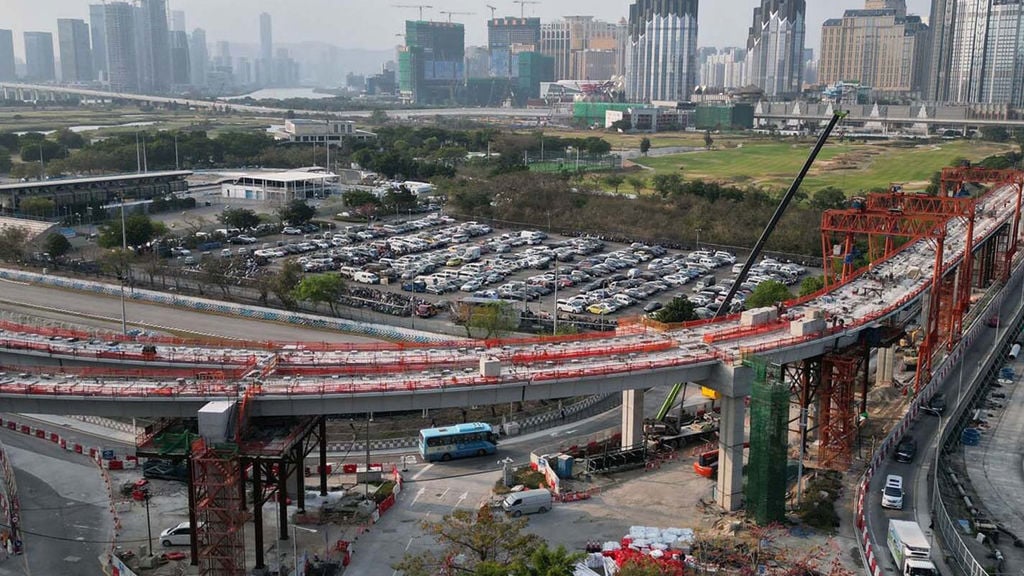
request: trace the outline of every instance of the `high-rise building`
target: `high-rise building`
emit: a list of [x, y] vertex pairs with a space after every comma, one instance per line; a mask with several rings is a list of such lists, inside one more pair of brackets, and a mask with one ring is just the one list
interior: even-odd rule
[[608, 80], [611, 76], [624, 74], [627, 40], [626, 23], [610, 23], [597, 20], [590, 16], [570, 16], [562, 20], [541, 23], [540, 52], [554, 60], [554, 76], [556, 80], [574, 79]]
[[627, 60], [625, 89], [627, 98], [635, 102], [662, 101], [688, 101], [696, 84], [698, 68], [697, 54], [698, 30], [698, 0], [636, 0], [630, 7], [628, 26], [629, 40], [629, 56]]
[[229, 70], [233, 70], [233, 64], [230, 43], [226, 41], [218, 41], [216, 44], [216, 54], [214, 60], [215, 67], [226, 68]]
[[198, 87], [205, 87], [207, 84], [207, 74], [209, 59], [205, 30], [196, 27], [191, 34], [189, 51], [190, 55], [190, 63], [191, 85]]
[[135, 8], [127, 2], [110, 2], [105, 5], [105, 17], [104, 21], [106, 36], [107, 70], [110, 87], [116, 92], [138, 92], [140, 87], [139, 68], [139, 60], [136, 48], [137, 38], [135, 23]]
[[145, 50], [142, 54], [145, 61], [145, 67], [152, 92], [163, 93], [169, 91], [172, 75], [171, 70], [172, 62], [170, 50], [170, 43], [166, 0], [141, 0], [140, 8], [142, 12], [142, 34], [145, 38]]
[[12, 81], [16, 79], [15, 63], [13, 39], [13, 31], [5, 29], [0, 29], [0, 81]]
[[747, 45], [746, 84], [760, 87], [767, 96], [774, 97], [795, 95], [801, 92], [804, 64], [803, 55], [806, 30], [805, 16], [806, 12], [806, 0], [761, 0], [761, 5], [754, 9], [753, 23], [749, 30]]
[[191, 68], [189, 46], [189, 41], [187, 33], [183, 31], [171, 31], [170, 36], [171, 76], [171, 85], [181, 87], [191, 84]]
[[171, 10], [170, 27], [170, 31], [175, 32], [186, 32], [186, 21], [185, 12], [181, 10]]
[[89, 7], [89, 21], [91, 41], [91, 48], [93, 63], [94, 78], [103, 82], [107, 81], [108, 77], [105, 18], [105, 6], [102, 4], [91, 4]]
[[535, 52], [539, 49], [541, 25], [539, 18], [521, 18], [508, 17], [504, 18], [494, 18], [488, 21], [489, 77], [512, 78], [518, 77], [519, 71], [518, 57], [520, 53]]
[[239, 57], [235, 67], [235, 77], [237, 82], [242, 85], [250, 85], [254, 83], [254, 76], [252, 63], [248, 57]]
[[55, 64], [52, 33], [47, 32], [24, 32], [25, 57], [26, 61], [26, 79], [33, 81], [39, 81], [43, 82], [56, 80]]
[[844, 81], [855, 81], [880, 93], [917, 93], [923, 88], [922, 62], [926, 57], [928, 28], [918, 16], [907, 15], [905, 2], [898, 0], [867, 0], [866, 6], [885, 5], [890, 7], [847, 10], [842, 18], [826, 20], [822, 29], [821, 55], [818, 68], [818, 82], [828, 85]]
[[273, 46], [272, 19], [270, 14], [265, 12], [260, 14], [260, 51], [259, 60], [257, 66], [260, 84], [267, 85], [273, 83], [273, 79], [275, 68], [273, 61]]
[[1004, 104], [1016, 106], [1024, 105], [1024, 5], [1024, 0], [933, 0], [931, 18], [931, 45], [930, 74], [927, 89], [929, 99], [942, 102]]
[[732, 88], [739, 88], [743, 86], [745, 68], [746, 50], [742, 48], [725, 48], [708, 54], [702, 59], [699, 77], [699, 84], [706, 87], [727, 89]]
[[93, 67], [89, 33], [89, 27], [84, 20], [76, 19], [58, 19], [58, 39], [61, 67], [61, 76], [62, 82], [69, 83], [89, 82], [93, 80]]
[[399, 87], [403, 98], [418, 104], [436, 104], [457, 102], [465, 82], [465, 35], [464, 26], [460, 23], [419, 21], [406, 21], [405, 45], [399, 49]]

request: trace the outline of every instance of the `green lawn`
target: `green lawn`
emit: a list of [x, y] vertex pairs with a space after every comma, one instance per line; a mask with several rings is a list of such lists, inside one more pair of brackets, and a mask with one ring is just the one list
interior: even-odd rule
[[[887, 186], [894, 182], [911, 184], [911, 188], [923, 187], [932, 174], [959, 157], [977, 161], [991, 155], [1012, 150], [1013, 146], [982, 142], [951, 141], [910, 147], [897, 146], [887, 143], [855, 144], [826, 144], [801, 188], [808, 193], [832, 185], [851, 193]], [[772, 188], [784, 188], [791, 184], [813, 147], [811, 142], [788, 143], [748, 140], [740, 146], [654, 158], [639, 159], [638, 163], [653, 169], [658, 173], [681, 173], [686, 180], [704, 179], [736, 184], [758, 184]]]

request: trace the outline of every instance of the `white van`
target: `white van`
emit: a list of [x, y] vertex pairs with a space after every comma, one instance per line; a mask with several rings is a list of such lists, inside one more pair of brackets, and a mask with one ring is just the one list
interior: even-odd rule
[[379, 276], [371, 272], [364, 271], [360, 271], [355, 273], [352, 277], [353, 281], [361, 283], [370, 284], [378, 284], [380, 280]]
[[502, 509], [507, 513], [514, 517], [518, 517], [524, 514], [544, 513], [550, 510], [552, 505], [552, 497], [550, 491], [546, 489], [533, 489], [509, 494], [501, 503]]
[[903, 478], [898, 475], [888, 475], [884, 486], [881, 504], [883, 508], [899, 509], [903, 510], [905, 492], [903, 486]]
[[164, 547], [175, 546], [189, 546], [192, 532], [190, 522], [184, 521], [173, 527], [166, 529], [160, 533], [159, 540]]

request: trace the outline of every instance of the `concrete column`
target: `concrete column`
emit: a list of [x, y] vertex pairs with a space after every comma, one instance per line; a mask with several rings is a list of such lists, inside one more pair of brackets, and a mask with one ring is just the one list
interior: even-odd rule
[[720, 431], [717, 489], [718, 503], [727, 511], [739, 510], [743, 503], [743, 472], [745, 432], [745, 397], [722, 396]]
[[622, 391], [622, 411], [621, 444], [622, 448], [627, 448], [643, 442], [643, 417], [644, 411], [643, 398], [644, 390], [640, 389]]

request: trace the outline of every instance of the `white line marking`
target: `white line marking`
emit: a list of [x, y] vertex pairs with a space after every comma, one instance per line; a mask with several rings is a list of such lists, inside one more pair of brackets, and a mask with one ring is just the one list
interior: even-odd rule
[[412, 478], [414, 481], [417, 480], [425, 473], [435, 465], [432, 462], [431, 464], [427, 464], [424, 468], [417, 472]]

